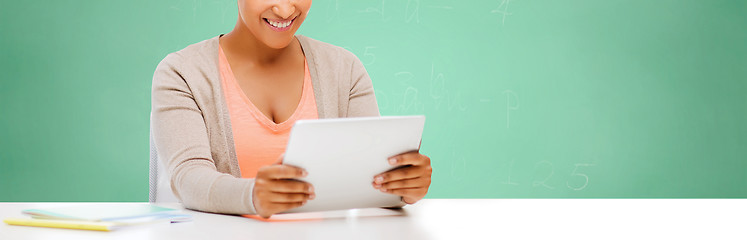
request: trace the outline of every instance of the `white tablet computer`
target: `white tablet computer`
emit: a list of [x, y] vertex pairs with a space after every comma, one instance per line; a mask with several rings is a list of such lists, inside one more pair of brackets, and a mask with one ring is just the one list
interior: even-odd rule
[[400, 196], [383, 193], [372, 187], [373, 176], [394, 168], [386, 161], [389, 157], [419, 149], [425, 121], [425, 116], [398, 116], [396, 117], [375, 117], [305, 120], [298, 120], [292, 129], [284, 157], [283, 164], [304, 168], [308, 173], [307, 177], [299, 179], [310, 183], [314, 186], [316, 197], [301, 207], [293, 209], [286, 212], [302, 212], [336, 210], [358, 208], [401, 206]]

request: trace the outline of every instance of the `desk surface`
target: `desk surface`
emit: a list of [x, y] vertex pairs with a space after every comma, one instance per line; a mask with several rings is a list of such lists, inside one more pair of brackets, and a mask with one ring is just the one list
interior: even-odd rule
[[[364, 210], [343, 211], [327, 214], [325, 218], [299, 221], [275, 222], [265, 222], [242, 217], [183, 210], [194, 216], [194, 221], [185, 223], [146, 225], [106, 232], [15, 226], [0, 223], [0, 239], [181, 239], [206, 239], [210, 240], [227, 239], [464, 239], [650, 239], [747, 239], [747, 199], [428, 199], [410, 206], [392, 216], [371, 216], [382, 212], [369, 213]], [[93, 203], [0, 203], [0, 218], [23, 217], [20, 212], [24, 209], [53, 207]], [[156, 205], [183, 209], [178, 203]], [[119, 205], [148, 203], [104, 203], [115, 207]]]

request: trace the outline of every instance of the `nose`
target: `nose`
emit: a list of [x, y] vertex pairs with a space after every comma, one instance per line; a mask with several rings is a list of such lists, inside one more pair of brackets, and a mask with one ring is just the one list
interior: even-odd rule
[[288, 19], [296, 10], [294, 4], [292, 0], [278, 0], [272, 9], [275, 14], [284, 19]]

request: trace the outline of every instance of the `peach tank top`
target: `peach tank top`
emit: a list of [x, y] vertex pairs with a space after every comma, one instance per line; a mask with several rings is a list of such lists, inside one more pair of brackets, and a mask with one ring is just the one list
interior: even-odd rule
[[246, 96], [234, 76], [223, 50], [219, 46], [219, 67], [224, 94], [229, 112], [236, 153], [242, 178], [255, 178], [260, 167], [278, 163], [279, 157], [284, 153], [292, 126], [299, 119], [318, 119], [317, 107], [307, 63], [305, 63], [305, 69], [303, 87], [301, 99], [295, 111], [289, 119], [281, 123], [276, 123], [264, 115]]

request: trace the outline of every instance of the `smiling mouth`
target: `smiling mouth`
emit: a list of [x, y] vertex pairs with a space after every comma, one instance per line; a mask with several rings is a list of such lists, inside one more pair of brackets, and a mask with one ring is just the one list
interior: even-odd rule
[[289, 29], [292, 25], [296, 17], [293, 18], [288, 20], [272, 20], [265, 18], [262, 19], [270, 26], [270, 28], [276, 31], [284, 31]]

